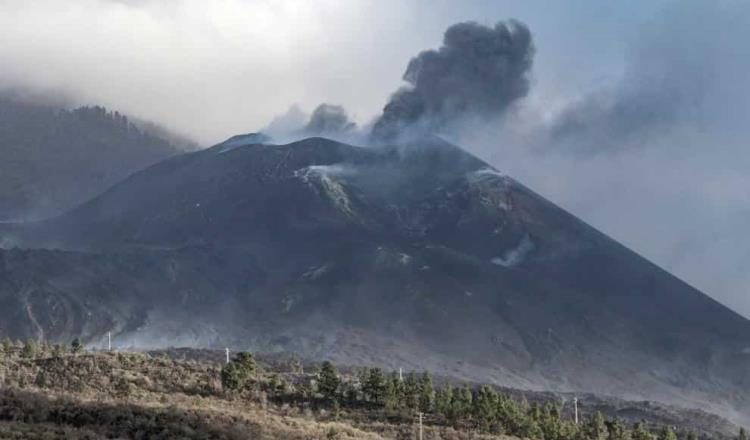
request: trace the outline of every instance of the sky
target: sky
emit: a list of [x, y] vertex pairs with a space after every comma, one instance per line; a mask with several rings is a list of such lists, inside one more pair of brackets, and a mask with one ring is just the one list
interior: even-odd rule
[[[653, 12], [655, 2], [643, 2], [643, 8], [604, 8], [601, 2], [584, 0], [568, 6], [568, 2], [401, 0], [321, 0], [217, 0], [209, 2], [198, 0], [74, 0], [63, 2], [52, 0], [0, 0], [0, 53], [5, 61], [0, 78], [0, 86], [16, 83], [70, 94], [76, 102], [105, 104], [144, 118], [156, 120], [174, 129], [184, 131], [206, 144], [218, 142], [231, 134], [256, 129], [294, 104], [309, 112], [321, 101], [342, 104], [361, 122], [376, 116], [390, 93], [398, 87], [407, 61], [421, 50], [437, 46], [446, 27], [458, 21], [475, 20], [488, 25], [514, 16], [528, 24], [534, 33], [538, 51], [536, 75], [541, 88], [579, 88], [620, 72], [623, 35], [634, 31], [625, 23], [637, 21]], [[569, 58], [573, 47], [577, 59], [586, 60], [588, 73], [582, 78]]]
[[403, 85], [405, 66], [421, 51], [440, 46], [445, 29], [458, 22], [473, 21], [489, 26], [514, 17], [530, 28], [535, 48], [529, 92], [491, 122], [470, 123], [449, 135], [464, 147], [721, 302], [750, 318], [750, 159], [748, 144], [750, 132], [750, 3], [741, 1], [639, 0], [617, 2], [533, 0], [317, 0], [158, 0], [0, 0], [0, 89], [18, 88], [65, 97], [70, 105], [98, 104], [164, 125], [209, 146], [236, 134], [259, 130], [294, 105], [308, 114], [322, 102], [341, 105], [361, 127], [373, 122], [393, 92]]

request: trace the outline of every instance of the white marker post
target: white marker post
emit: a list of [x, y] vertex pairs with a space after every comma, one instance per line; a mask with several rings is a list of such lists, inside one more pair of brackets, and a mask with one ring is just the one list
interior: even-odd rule
[[109, 331], [108, 334], [108, 351], [112, 352], [112, 344], [111, 335], [111, 331]]
[[419, 421], [419, 440], [423, 440], [423, 413], [421, 412], [418, 413]]
[[228, 364], [230, 363], [229, 348], [227, 348], [229, 347], [225, 348], [226, 360], [226, 364]]
[[574, 399], [574, 406], [575, 420], [575, 424], [578, 425], [579, 423], [578, 401], [577, 397], [576, 396]]

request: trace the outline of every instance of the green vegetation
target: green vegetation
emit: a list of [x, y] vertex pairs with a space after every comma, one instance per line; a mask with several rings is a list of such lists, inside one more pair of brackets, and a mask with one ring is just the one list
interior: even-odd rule
[[74, 354], [78, 354], [79, 353], [83, 350], [83, 346], [80, 340], [81, 339], [75, 338], [71, 343], [71, 350]]
[[36, 341], [32, 340], [28, 340], [23, 346], [21, 356], [25, 358], [30, 359], [35, 357], [37, 352], [37, 345]]
[[667, 426], [663, 427], [658, 437], [658, 440], [677, 440], [677, 437], [671, 427]]
[[[557, 402], [530, 402], [513, 398], [488, 385], [473, 387], [443, 382], [436, 390], [430, 373], [408, 374], [401, 380], [396, 372], [387, 373], [379, 368], [350, 369], [342, 373], [330, 362], [324, 362], [315, 373], [301, 374], [301, 365], [293, 361], [282, 367], [263, 364], [248, 353], [240, 353], [226, 365], [208, 361], [176, 361], [165, 356], [152, 357], [142, 353], [86, 353], [79, 341], [67, 351], [64, 346], [28, 341], [23, 344], [3, 340], [0, 362], [0, 438], [238, 438], [285, 439], [414, 438], [416, 414], [423, 413], [425, 439], [483, 439], [512, 437], [545, 440], [696, 440], [695, 434], [670, 427], [639, 423], [631, 427], [619, 420], [605, 418], [600, 412], [593, 412], [578, 425], [565, 415]], [[747, 433], [742, 429], [738, 439], [747, 440]]]
[[340, 404], [339, 388], [341, 381], [335, 366], [331, 362], [327, 361], [322, 364], [318, 386], [318, 388], [322, 395], [329, 401], [335, 403]]
[[[630, 428], [619, 420], [606, 418], [597, 411], [577, 426], [572, 420], [563, 418], [561, 408], [554, 402], [536, 403], [515, 400], [484, 384], [473, 389], [466, 385], [456, 386], [446, 383], [436, 390], [429, 372], [407, 374], [402, 381], [396, 372], [386, 373], [380, 368], [362, 368], [353, 374], [342, 375], [331, 362], [325, 361], [313, 383], [304, 383], [264, 386], [254, 363], [249, 374], [256, 380], [244, 381], [244, 389], [233, 382], [224, 385], [224, 391], [243, 392], [260, 389], [265, 390], [268, 401], [282, 405], [290, 403], [318, 408], [333, 408], [338, 415], [342, 409], [356, 419], [382, 420], [398, 426], [412, 424], [416, 413], [426, 414], [425, 422], [431, 426], [449, 428], [459, 432], [481, 433], [489, 435], [501, 435], [543, 440], [679, 440], [672, 427], [636, 423]], [[222, 378], [229, 372], [237, 371], [239, 359], [222, 368]], [[681, 438], [690, 440], [695, 434], [687, 430]], [[299, 367], [289, 369], [298, 372]]]
[[240, 390], [246, 387], [248, 383], [252, 380], [256, 371], [256, 365], [251, 353], [241, 352], [234, 359], [221, 370], [221, 383], [225, 390]]

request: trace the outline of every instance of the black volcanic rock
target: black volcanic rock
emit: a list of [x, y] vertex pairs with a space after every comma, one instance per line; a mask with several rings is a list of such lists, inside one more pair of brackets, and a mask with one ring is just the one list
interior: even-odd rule
[[225, 346], [265, 351], [286, 350], [350, 364], [369, 363], [433, 371], [466, 379], [488, 380], [515, 387], [588, 391], [682, 403], [722, 412], [740, 421], [750, 413], [750, 337], [750, 322], [662, 270], [461, 149], [435, 138], [395, 147], [359, 148], [318, 137], [286, 145], [245, 144], [242, 140], [171, 158], [137, 173], [91, 201], [50, 221], [7, 227], [2, 239], [28, 246], [61, 248], [65, 251], [9, 250], [0, 254], [0, 291], [2, 332], [18, 337], [38, 335], [63, 340], [82, 333], [90, 343], [97, 343], [107, 330], [114, 330], [116, 343], [153, 347], [172, 345]]

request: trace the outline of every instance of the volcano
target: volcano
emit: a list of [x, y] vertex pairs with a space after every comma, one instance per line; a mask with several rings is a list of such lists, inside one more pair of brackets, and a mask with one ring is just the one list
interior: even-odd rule
[[41, 222], [3, 225], [0, 241], [17, 247], [0, 251], [0, 334], [66, 341], [78, 335], [96, 346], [110, 330], [117, 345], [148, 348], [181, 345], [292, 352], [347, 364], [377, 364], [392, 368], [424, 369], [466, 380], [480, 380], [520, 388], [592, 392], [677, 403], [731, 414], [736, 421], [750, 418], [750, 342], [750, 322], [601, 233], [483, 161], [439, 138], [425, 138], [402, 145], [362, 148], [316, 137], [285, 145], [270, 145], [260, 136], [245, 135], [204, 150], [175, 156], [134, 174], [96, 198], [60, 216]]

